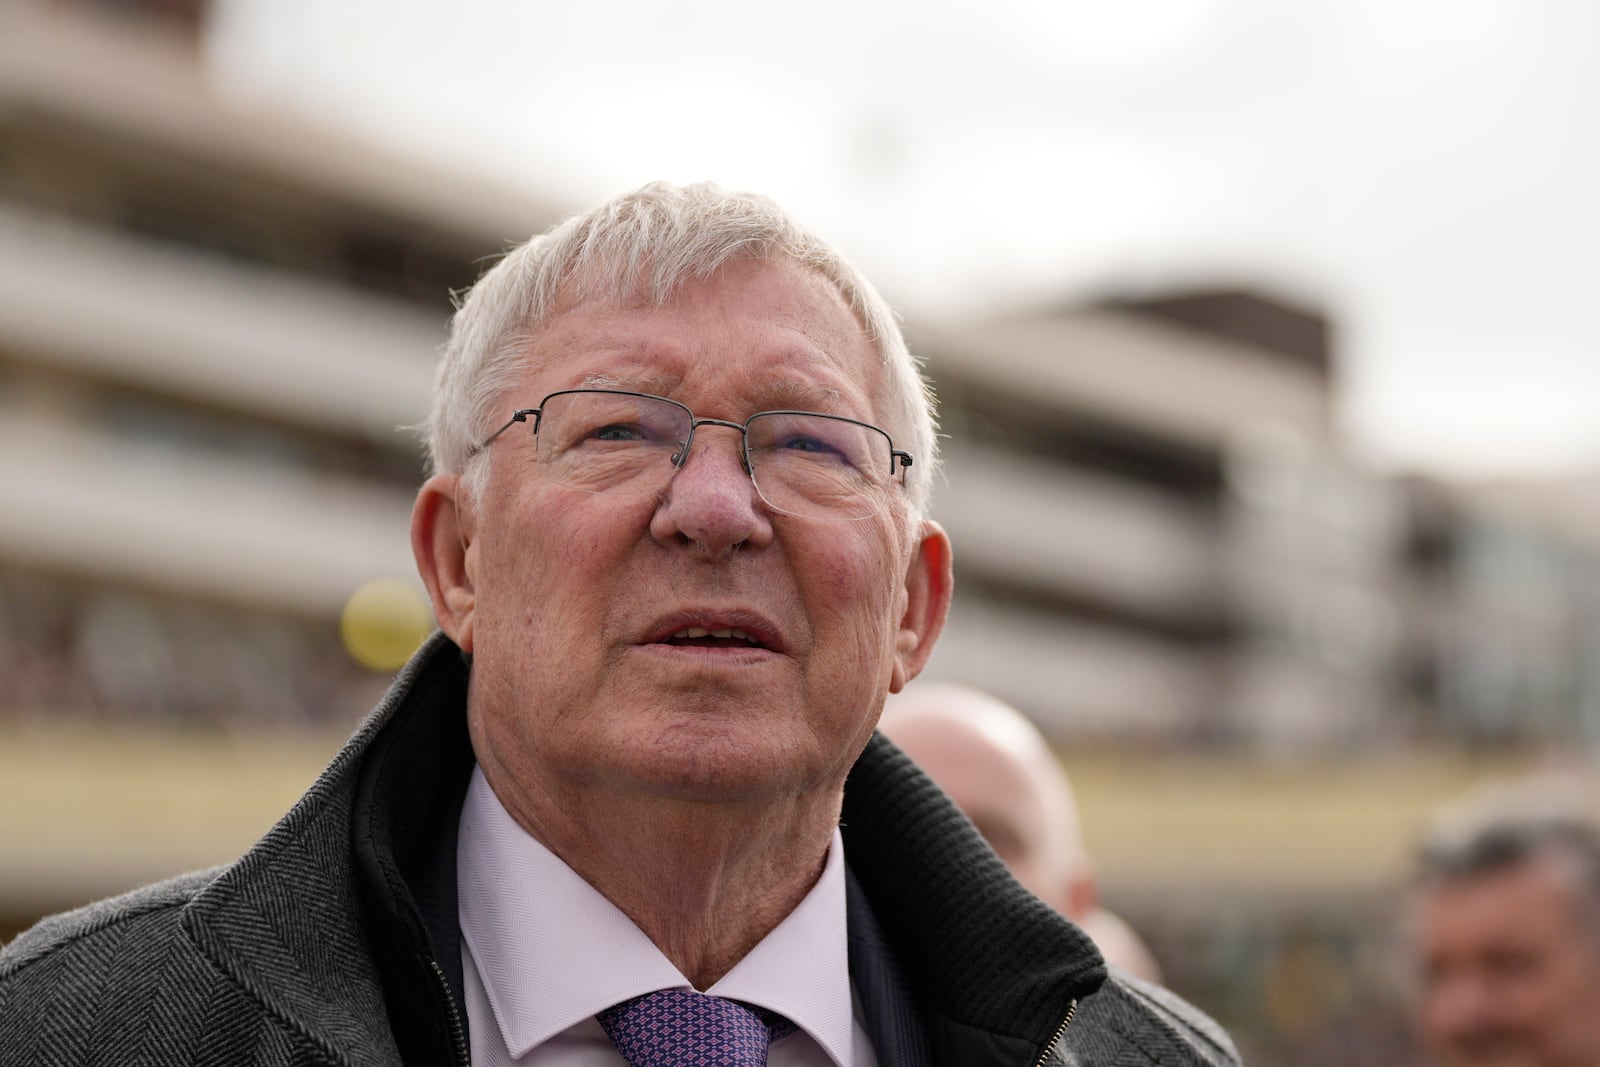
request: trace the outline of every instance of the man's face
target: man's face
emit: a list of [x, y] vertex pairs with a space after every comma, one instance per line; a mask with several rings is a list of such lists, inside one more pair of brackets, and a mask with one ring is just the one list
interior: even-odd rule
[[[884, 512], [866, 519], [802, 518], [773, 512], [762, 503], [740, 463], [737, 431], [702, 425], [686, 463], [661, 495], [593, 495], [542, 478], [533, 433], [517, 427], [493, 444], [490, 478], [480, 501], [459, 507], [466, 591], [445, 627], [473, 656], [471, 715], [475, 745], [489, 775], [556, 796], [589, 786], [714, 801], [800, 797], [821, 787], [837, 789], [870, 733], [886, 693], [918, 670], [945, 605], [943, 534], [913, 521], [900, 485], [891, 485]], [[841, 297], [817, 276], [790, 264], [734, 263], [656, 308], [593, 300], [559, 310], [528, 344], [526, 371], [502, 398], [507, 413], [558, 390], [595, 384], [668, 396], [690, 407], [697, 417], [741, 422], [759, 410], [800, 407], [883, 425], [881, 361]], [[754, 637], [717, 637], [732, 629]]]
[[1422, 1041], [1439, 1063], [1448, 1067], [1593, 1067], [1600, 1062], [1600, 939], [1578, 910], [1573, 878], [1559, 856], [1545, 857], [1426, 889], [1415, 905], [1415, 952], [1422, 969], [1418, 1023]]

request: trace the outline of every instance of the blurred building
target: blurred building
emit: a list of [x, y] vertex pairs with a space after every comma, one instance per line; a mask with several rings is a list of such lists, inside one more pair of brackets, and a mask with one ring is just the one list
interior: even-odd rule
[[1600, 751], [1600, 547], [1600, 497], [1595, 477], [1497, 484], [1449, 485], [1415, 479], [1404, 482], [1412, 516], [1407, 547], [1409, 590], [1405, 676], [1426, 736], [1480, 749], [1543, 747], [1577, 757]]
[[1591, 485], [1461, 485], [1381, 475], [1360, 460], [1338, 431], [1334, 332], [1324, 317], [1269, 294], [1221, 289], [1098, 302], [974, 323], [912, 323], [914, 347], [926, 355], [942, 401], [948, 476], [936, 489], [934, 513], [955, 538], [958, 593], [947, 637], [936, 650], [929, 672], [989, 688], [1026, 710], [1062, 743], [1195, 743], [1300, 756], [1437, 744], [1480, 748], [1593, 745], [1600, 740], [1600, 674], [1593, 665], [1600, 632], [1600, 514]]
[[956, 539], [959, 593], [948, 640], [930, 668], [993, 689], [1031, 713], [1059, 739], [1211, 740], [1303, 748], [1356, 742], [1384, 732], [1399, 625], [1393, 590], [1402, 564], [1403, 518], [1393, 489], [1353, 465], [1337, 439], [1332, 329], [1320, 315], [1263, 295], [1226, 290], [1113, 301], [993, 321], [916, 330], [944, 403], [949, 473], [934, 510]]
[[558, 218], [553, 205], [220, 96], [205, 74], [199, 46], [203, 2], [22, 3], [0, 4], [0, 940], [41, 914], [238, 853], [283, 810], [388, 683], [388, 675], [357, 665], [341, 642], [340, 612], [356, 589], [380, 577], [416, 584], [406, 524], [422, 466], [414, 426], [423, 416], [452, 293], [471, 284], [486, 259]]
[[[205, 76], [198, 47], [203, 2], [11, 4], [0, 16], [0, 488], [0, 717], [133, 715], [194, 721], [312, 721], [353, 714], [350, 690], [382, 683], [350, 664], [331, 631], [350, 592], [373, 577], [413, 578], [404, 520], [421, 469], [415, 438], [451, 293], [471, 283], [487, 257], [557, 218], [556, 206], [220, 96]], [[959, 597], [930, 671], [993, 689], [1072, 742], [1213, 742], [1295, 753], [1414, 739], [1595, 738], [1599, 687], [1585, 656], [1597, 626], [1595, 509], [1528, 505], [1577, 495], [1526, 487], [1472, 490], [1378, 477], [1355, 460], [1337, 432], [1335, 330], [1321, 314], [1259, 291], [1199, 291], [1109, 299], [976, 322], [916, 321], [908, 329], [941, 394], [947, 465], [934, 510], [956, 538]]]
[[350, 720], [384, 680], [353, 665], [338, 642], [339, 609], [362, 582], [387, 575], [414, 581], [405, 523], [421, 467], [412, 425], [422, 418], [451, 291], [471, 284], [483, 260], [556, 218], [551, 205], [350, 142], [349, 138], [220, 98], [204, 76], [195, 39], [202, 3], [20, 4], [0, 12], [0, 717], [123, 716], [219, 722]]

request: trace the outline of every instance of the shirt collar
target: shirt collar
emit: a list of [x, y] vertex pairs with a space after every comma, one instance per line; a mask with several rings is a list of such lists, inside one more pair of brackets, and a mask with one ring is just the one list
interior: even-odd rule
[[[462, 934], [477, 964], [494, 1017], [514, 1058], [615, 1003], [659, 989], [693, 986], [630, 919], [511, 817], [475, 766], [460, 820], [457, 874]], [[821, 877], [796, 908], [707, 992], [757, 1005], [783, 1014], [818, 1042], [840, 1067], [852, 1067], [852, 1003], [849, 983], [843, 842], [836, 828]]]

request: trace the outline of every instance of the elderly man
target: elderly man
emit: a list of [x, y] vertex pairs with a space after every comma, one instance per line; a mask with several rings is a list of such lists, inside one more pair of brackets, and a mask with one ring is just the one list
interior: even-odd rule
[[240, 861], [43, 923], [0, 956], [0, 1049], [9, 1062], [617, 1065], [1186, 1064], [1234, 1062], [1226, 1037], [1182, 1003], [1108, 975], [1091, 942], [1015, 885], [965, 821], [901, 753], [872, 732], [886, 695], [918, 674], [942, 626], [952, 586], [949, 543], [925, 512], [935, 453], [928, 394], [886, 305], [850, 265], [761, 197], [656, 185], [604, 205], [515, 250], [481, 280], [458, 312], [440, 370], [428, 440], [434, 469], [413, 510], [412, 543], [441, 628], [298, 806]]
[[1017, 710], [984, 692], [954, 683], [919, 681], [887, 700], [879, 729], [938, 783], [972, 822], [1021, 884], [1086, 931], [1110, 963], [1147, 980], [1160, 982], [1160, 969], [1145, 943], [1120, 917], [1100, 906], [1095, 867], [1085, 848], [1072, 784], [1036, 726]]
[[1447, 815], [1419, 850], [1419, 869], [1411, 913], [1412, 950], [1418, 969], [1416, 1024], [1422, 1043], [1440, 1067], [1593, 1067], [1600, 1062], [1600, 826], [1585, 805], [1521, 790], [1488, 794]]

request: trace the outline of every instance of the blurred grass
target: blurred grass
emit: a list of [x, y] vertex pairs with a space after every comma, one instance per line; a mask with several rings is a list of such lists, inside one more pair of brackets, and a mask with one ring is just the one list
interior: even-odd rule
[[1492, 758], [1449, 751], [1421, 751], [1270, 761], [1244, 756], [1061, 754], [1078, 794], [1086, 845], [1109, 892], [1157, 893], [1180, 886], [1208, 891], [1314, 896], [1359, 893], [1390, 888], [1405, 878], [1414, 841], [1433, 811], [1487, 780], [1517, 776], [1534, 768], [1533, 757], [1513, 753]]
[[345, 737], [291, 732], [217, 735], [167, 731], [31, 725], [0, 729], [0, 914], [18, 915], [67, 907], [181, 871], [225, 862], [239, 855], [290, 807], [341, 744]]

